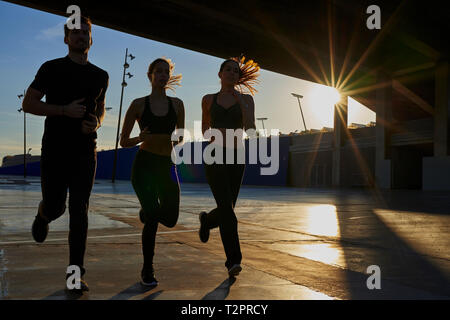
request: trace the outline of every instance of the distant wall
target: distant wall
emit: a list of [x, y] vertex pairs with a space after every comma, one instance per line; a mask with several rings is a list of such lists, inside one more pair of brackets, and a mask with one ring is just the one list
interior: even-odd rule
[[[262, 165], [258, 160], [258, 164], [247, 164], [244, 175], [243, 184], [251, 185], [283, 186], [287, 185], [287, 177], [289, 146], [289, 137], [279, 137], [279, 169], [277, 174], [264, 176], [260, 174], [260, 169], [270, 165]], [[122, 148], [118, 149], [117, 159], [116, 180], [129, 180], [132, 166], [135, 155], [138, 150], [138, 146], [133, 148]], [[205, 183], [206, 181], [203, 164], [183, 164], [177, 166], [178, 175], [181, 182], [198, 183]], [[111, 179], [112, 175], [114, 156], [114, 150], [102, 151], [97, 153], [97, 164], [96, 179]], [[23, 165], [19, 165], [8, 167], [0, 167], [0, 175], [23, 175]], [[40, 162], [27, 164], [27, 175], [32, 176], [40, 176]], [[187, 143], [191, 148], [191, 162], [193, 162], [194, 152], [194, 143]], [[246, 140], [246, 159], [248, 159], [248, 140]], [[271, 154], [270, 142], [268, 142], [268, 154]], [[203, 150], [206, 145], [205, 141], [201, 146]]]

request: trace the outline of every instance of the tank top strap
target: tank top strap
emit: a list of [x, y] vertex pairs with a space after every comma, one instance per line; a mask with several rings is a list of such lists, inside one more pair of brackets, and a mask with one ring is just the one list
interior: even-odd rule
[[214, 94], [213, 97], [213, 104], [217, 104], [217, 100], [219, 92], [218, 92]]
[[166, 97], [168, 98], [169, 105], [168, 116], [169, 118], [170, 116], [176, 119], [177, 117], [177, 116], [173, 102], [171, 98], [170, 97]]
[[174, 110], [172, 99], [168, 96], [167, 95], [168, 103], [168, 114], [170, 113], [173, 108]]
[[147, 111], [151, 111], [150, 107], [150, 103], [149, 96], [146, 96], [144, 100], [144, 112]]

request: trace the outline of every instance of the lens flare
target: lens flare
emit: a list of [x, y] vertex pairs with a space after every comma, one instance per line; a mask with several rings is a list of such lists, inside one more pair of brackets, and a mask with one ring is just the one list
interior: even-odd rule
[[329, 95], [330, 97], [330, 101], [334, 104], [338, 103], [341, 99], [341, 94], [339, 92], [336, 88], [331, 88]]

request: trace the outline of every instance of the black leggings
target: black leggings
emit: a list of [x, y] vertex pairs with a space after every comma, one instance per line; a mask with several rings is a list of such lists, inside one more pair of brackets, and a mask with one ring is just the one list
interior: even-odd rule
[[140, 216], [144, 226], [142, 234], [142, 247], [144, 259], [144, 268], [152, 268], [153, 260], [155, 245], [155, 241], [158, 223], [170, 228], [174, 227], [177, 222], [179, 214], [180, 190], [176, 167], [172, 162], [170, 156], [162, 156], [140, 149], [137, 153], [133, 163], [131, 175], [131, 182], [142, 207]]
[[224, 265], [229, 268], [235, 264], [240, 264], [242, 259], [238, 233], [238, 222], [234, 211], [245, 169], [245, 164], [214, 164], [209, 165], [205, 164], [205, 171], [208, 183], [215, 199], [217, 207], [208, 213], [206, 217], [207, 226], [211, 229], [219, 227], [221, 237], [227, 260]]
[[89, 200], [95, 177], [97, 160], [96, 155], [96, 151], [89, 152], [84, 154], [69, 154], [50, 152], [42, 150], [41, 161], [41, 186], [43, 199], [42, 204], [42, 213], [50, 222], [55, 220], [64, 214], [66, 207], [67, 190], [69, 190], [69, 212], [70, 216], [69, 231], [69, 237], [70, 265], [77, 265], [83, 268], [88, 228], [88, 216]]

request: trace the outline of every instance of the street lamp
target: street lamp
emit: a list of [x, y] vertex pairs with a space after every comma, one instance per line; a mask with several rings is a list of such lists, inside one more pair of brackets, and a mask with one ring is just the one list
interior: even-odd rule
[[123, 79], [121, 85], [122, 86], [119, 113], [117, 129], [114, 157], [114, 159], [112, 177], [112, 181], [114, 184], [115, 180], [117, 161], [117, 154], [119, 138], [121, 115], [122, 108], [123, 96], [124, 89], [127, 85], [125, 78], [126, 75], [130, 78], [134, 76], [128, 72], [127, 75], [125, 72], [128, 67], [129, 69], [129, 64], [127, 63], [127, 59], [129, 56], [131, 61], [132, 60], [136, 57], [131, 54], [128, 54], [128, 48], [126, 48], [125, 61], [123, 67]]
[[[19, 113], [23, 111], [24, 119], [24, 155], [23, 153], [24, 161], [24, 178], [26, 178], [26, 112], [21, 108], [17, 110]], [[24, 97], [25, 93], [25, 89], [24, 92], [24, 93], [18, 95], [19, 100], [20, 100]]]
[[293, 96], [297, 98], [298, 100], [299, 105], [300, 109], [303, 122], [305, 129], [306, 132], [307, 130], [304, 117], [302, 110], [301, 104], [300, 102], [300, 98], [303, 98], [303, 96], [298, 94], [292, 93], [291, 92], [292, 96]]
[[258, 121], [259, 119], [262, 123], [263, 131], [265, 135], [265, 133], [264, 120], [268, 120], [268, 118], [264, 117], [260, 117], [262, 118], [257, 118]]

